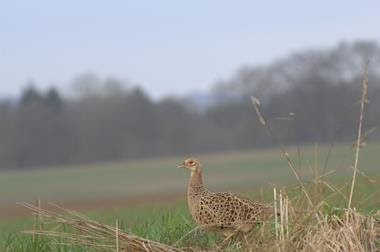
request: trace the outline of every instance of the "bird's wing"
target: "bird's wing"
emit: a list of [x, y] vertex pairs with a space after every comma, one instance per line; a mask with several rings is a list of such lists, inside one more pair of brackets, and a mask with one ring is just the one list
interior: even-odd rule
[[271, 214], [272, 208], [268, 205], [252, 201], [244, 197], [237, 195], [233, 193], [225, 192], [217, 192], [213, 193], [210, 193], [200, 198], [198, 203], [199, 211], [203, 216], [207, 216], [208, 222], [213, 222], [214, 224], [229, 225], [234, 225], [235, 223], [250, 222], [256, 222], [265, 218]]

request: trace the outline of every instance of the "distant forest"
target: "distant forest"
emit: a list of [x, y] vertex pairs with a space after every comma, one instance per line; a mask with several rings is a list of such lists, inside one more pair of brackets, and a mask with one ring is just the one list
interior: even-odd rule
[[[357, 125], [362, 74], [365, 62], [369, 59], [369, 102], [366, 108], [364, 130], [379, 126], [380, 122], [380, 47], [376, 41], [358, 41], [351, 43], [340, 43], [333, 48], [298, 51], [267, 65], [242, 67], [228, 79], [215, 83], [211, 92], [200, 97], [195, 96], [181, 97], [167, 97], [156, 101], [152, 99], [138, 86], [115, 79], [102, 79], [90, 74], [79, 76], [73, 83], [74, 95], [70, 97], [63, 96], [60, 90], [53, 87], [47, 90], [38, 90], [34, 84], [27, 85], [16, 101], [4, 100], [0, 102], [0, 169], [26, 169], [60, 165], [110, 161], [173, 155], [194, 155], [198, 153], [267, 147], [271, 146], [275, 143], [259, 123], [249, 98], [252, 94], [260, 99], [264, 111], [281, 142], [288, 145], [311, 143], [347, 142], [355, 138]], [[376, 131], [370, 138], [380, 138], [380, 134]]]

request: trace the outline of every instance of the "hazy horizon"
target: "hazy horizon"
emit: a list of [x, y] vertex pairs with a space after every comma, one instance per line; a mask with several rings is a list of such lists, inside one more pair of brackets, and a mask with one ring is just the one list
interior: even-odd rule
[[373, 28], [380, 20], [378, 13], [380, 3], [373, 1], [321, 1], [317, 3], [304, 1], [296, 1], [291, 4], [272, 1], [256, 3], [249, 1], [210, 1], [206, 2], [196, 1], [187, 2], [165, 1], [156, 2], [140, 1], [115, 1], [112, 5], [101, 1], [81, 2], [71, 0], [63, 2], [36, 1], [28, 2], [13, 1], [0, 4], [0, 28], [2, 40], [0, 44], [0, 96], [17, 96], [28, 81], [34, 81], [38, 87], [44, 89], [53, 84], [65, 92], [76, 75], [90, 72], [97, 74], [102, 78], [114, 77], [141, 85], [150, 96], [157, 98], [166, 95], [181, 95], [197, 91], [206, 91], [218, 80], [228, 78], [241, 66], [267, 64], [278, 58], [284, 57], [292, 52], [305, 49], [330, 47], [341, 41], [349, 41], [360, 39], [380, 40], [380, 33]]

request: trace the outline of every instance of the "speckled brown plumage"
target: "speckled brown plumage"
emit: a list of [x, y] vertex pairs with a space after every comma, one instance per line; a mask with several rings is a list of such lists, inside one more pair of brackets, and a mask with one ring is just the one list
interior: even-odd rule
[[228, 192], [211, 192], [205, 189], [202, 180], [202, 172], [200, 163], [193, 159], [186, 159], [181, 166], [190, 170], [191, 174], [188, 186], [188, 191], [187, 195], [188, 201], [188, 206], [192, 216], [196, 223], [204, 229], [216, 231], [226, 236], [237, 230], [244, 232], [247, 232], [252, 229], [254, 225], [267, 219], [272, 213], [272, 208], [266, 204], [255, 202], [241, 196]]

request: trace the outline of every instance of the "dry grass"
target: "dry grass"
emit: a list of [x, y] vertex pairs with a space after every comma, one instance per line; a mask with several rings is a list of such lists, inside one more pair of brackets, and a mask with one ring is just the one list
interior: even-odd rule
[[354, 171], [352, 179], [351, 188], [349, 198], [348, 206], [349, 210], [351, 208], [352, 198], [353, 195], [356, 178], [356, 176], [358, 168], [358, 164], [360, 147], [362, 146], [362, 127], [364, 115], [364, 109], [365, 105], [368, 101], [368, 62], [365, 66], [365, 70], [363, 75], [362, 86], [362, 93], [360, 103], [360, 111], [359, 122], [355, 152], [354, 164], [353, 167]]
[[[67, 242], [91, 247], [100, 249], [102, 251], [140, 251], [163, 252], [180, 252], [184, 250], [157, 242], [142, 238], [133, 234], [129, 234], [113, 226], [105, 225], [90, 219], [77, 212], [54, 205], [57, 211], [46, 210], [34, 205], [24, 203], [22, 205], [32, 210], [39, 220], [43, 220], [48, 226], [55, 225], [52, 228], [43, 230], [41, 229], [28, 231], [24, 231], [24, 233], [35, 235], [40, 235], [53, 237], [64, 238]], [[66, 229], [61, 227], [67, 227], [71, 228], [71, 232]]]
[[[313, 203], [317, 205], [317, 208], [306, 207], [302, 208], [302, 196], [294, 197], [290, 202], [287, 195], [282, 193], [277, 196], [280, 215], [275, 225], [276, 239], [272, 247], [268, 246], [267, 249], [271, 251], [327, 251], [335, 252], [339, 251], [343, 252], [348, 251], [368, 251], [372, 252], [379, 251], [380, 247], [380, 210], [375, 213], [367, 214], [359, 213], [355, 209], [339, 208], [335, 208], [322, 201]], [[315, 188], [321, 185], [314, 184]]]
[[[310, 228], [303, 238], [303, 241], [299, 244], [303, 251], [324, 251], [328, 252], [345, 251], [356, 251], [360, 252], [371, 251], [379, 251], [380, 231], [379, 222], [374, 215], [364, 215], [359, 213], [352, 209], [345, 209], [341, 215], [341, 216], [334, 215], [326, 217], [314, 227], [310, 227]], [[348, 216], [348, 219], [344, 219]]]
[[[309, 206], [304, 194], [300, 193], [293, 197], [289, 197], [286, 191], [275, 192], [276, 198], [276, 210], [280, 214], [271, 221], [259, 226], [246, 236], [244, 240], [232, 239], [228, 241], [223, 241], [209, 249], [213, 251], [310, 251], [364, 251], [375, 252], [380, 250], [380, 212], [368, 214], [359, 213], [353, 209], [335, 208], [322, 201], [313, 203], [316, 207]], [[31, 234], [62, 238], [68, 243], [77, 244], [99, 249], [101, 251], [144, 251], [161, 252], [198, 251], [200, 248], [183, 248], [171, 246], [130, 234], [113, 226], [105, 225], [90, 219], [76, 212], [56, 206], [56, 211], [46, 210], [30, 204], [22, 204], [33, 211], [38, 220], [42, 220], [45, 228], [24, 232]], [[307, 188], [322, 187], [318, 182]], [[312, 199], [316, 198], [313, 194]]]

